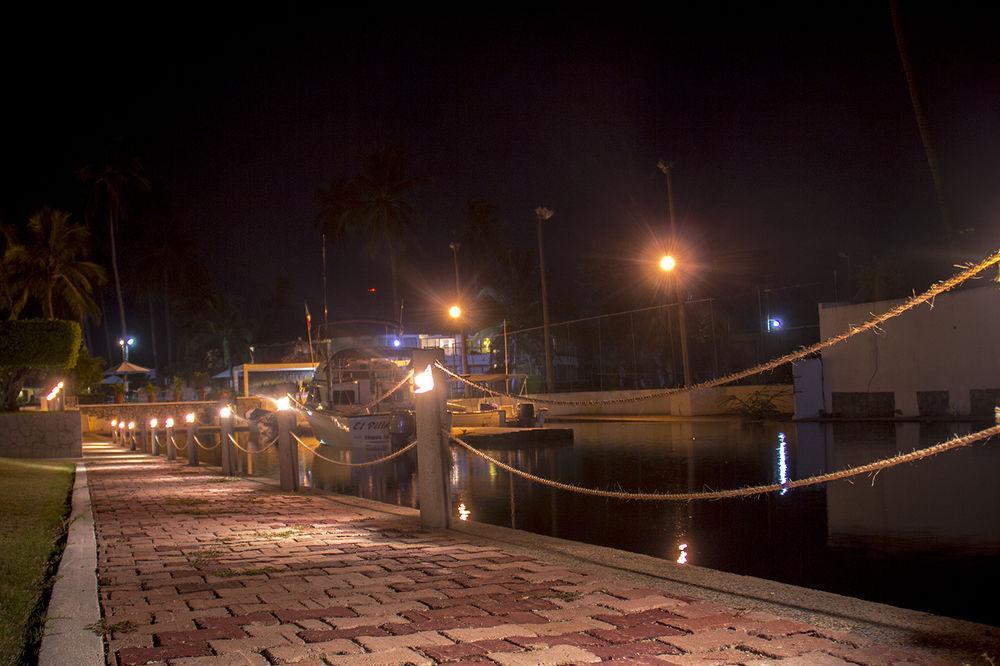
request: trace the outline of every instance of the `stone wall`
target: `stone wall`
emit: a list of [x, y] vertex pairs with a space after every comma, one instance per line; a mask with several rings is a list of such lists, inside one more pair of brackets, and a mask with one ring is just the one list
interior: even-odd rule
[[79, 458], [82, 454], [82, 441], [80, 415], [75, 411], [21, 411], [23, 412], [0, 413], [0, 457], [25, 458]]

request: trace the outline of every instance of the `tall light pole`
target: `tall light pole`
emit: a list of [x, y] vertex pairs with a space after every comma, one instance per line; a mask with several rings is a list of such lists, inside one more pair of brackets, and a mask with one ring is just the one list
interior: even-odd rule
[[[129, 347], [134, 346], [135, 342], [134, 337], [128, 337], [126, 338], [121, 338], [118, 342], [122, 350], [122, 355], [123, 363], [128, 363], [128, 355]], [[126, 369], [123, 385], [126, 401], [128, 394], [129, 384], [127, 368]]]
[[[683, 377], [684, 387], [690, 386], [692, 382], [691, 375], [689, 357], [685, 307], [677, 277], [668, 277], [669, 293], [678, 305], [678, 320], [680, 332]], [[670, 237], [671, 248], [676, 242], [677, 237], [675, 222], [672, 180], [672, 171], [673, 163], [660, 160], [657, 166], [666, 177], [667, 185]], [[672, 273], [673, 267], [665, 268], [661, 259], [661, 269], [668, 273]]]
[[548, 304], [546, 277], [544, 258], [543, 229], [543, 222], [550, 219], [554, 214], [553, 210], [543, 207], [537, 207], [535, 211], [537, 222], [537, 228], [539, 248], [539, 267], [541, 279], [545, 363], [546, 391], [551, 393], [554, 389], [554, 378], [551, 335], [550, 330], [550, 320]]
[[461, 318], [461, 310], [458, 304], [461, 302], [461, 296], [458, 261], [457, 257], [460, 246], [460, 242], [454, 241], [448, 245], [453, 252], [455, 279], [455, 293], [456, 305], [452, 307], [458, 308], [459, 317], [452, 316], [459, 321], [460, 331], [461, 359], [461, 371], [464, 375], [469, 373], [468, 366], [468, 360], [465, 329], [464, 322]]

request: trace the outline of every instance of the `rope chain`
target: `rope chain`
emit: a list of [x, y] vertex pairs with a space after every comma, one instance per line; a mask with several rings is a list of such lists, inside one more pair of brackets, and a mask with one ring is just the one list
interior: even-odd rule
[[171, 435], [170, 440], [173, 444], [175, 448], [181, 450], [185, 450], [187, 446], [187, 442], [185, 441], [184, 445], [182, 446], [178, 444], [177, 443], [175, 438]]
[[372, 466], [390, 461], [401, 456], [416, 446], [417, 442], [415, 441], [396, 452], [382, 458], [371, 461], [360, 463], [349, 463], [332, 459], [317, 453], [315, 449], [308, 447], [296, 434], [292, 433], [292, 437], [305, 449], [311, 453], [316, 457], [333, 464], [348, 467], [367, 467]]
[[206, 451], [215, 449], [221, 444], [221, 440], [212, 446], [211, 447], [207, 447], [201, 443], [197, 436], [194, 436], [193, 438], [196, 444], [201, 448]]
[[608, 491], [577, 486], [540, 477], [504, 463], [473, 447], [461, 439], [452, 435], [446, 430], [441, 431], [455, 444], [510, 473], [540, 484], [566, 491], [585, 495], [626, 500], [655, 501], [679, 501], [712, 500], [754, 496], [784, 490], [823, 484], [863, 474], [877, 472], [884, 469], [938, 455], [952, 449], [968, 445], [1000, 434], [1000, 424], [989, 428], [925, 448], [887, 458], [863, 465], [789, 482], [717, 491], [678, 493], [649, 493]]
[[496, 391], [460, 376], [438, 362], [436, 366], [451, 377], [492, 396], [516, 399], [520, 398], [543, 404], [582, 406], [630, 403], [720, 386], [763, 373], [814, 354], [864, 332], [871, 331], [881, 331], [880, 325], [924, 303], [930, 302], [933, 309], [933, 299], [938, 295], [950, 290], [1000, 262], [1000, 249], [979, 263], [962, 266], [963, 270], [952, 277], [934, 284], [922, 294], [915, 295], [880, 315], [875, 316], [859, 326], [852, 325], [839, 334], [756, 366], [686, 387], [661, 390], [637, 396], [598, 400], [564, 400], [526, 396], [518, 396]]
[[369, 402], [362, 408], [366, 411], [377, 405], [378, 403], [382, 402], [393, 395], [409, 382], [414, 375], [412, 368], [397, 384], [383, 395]]

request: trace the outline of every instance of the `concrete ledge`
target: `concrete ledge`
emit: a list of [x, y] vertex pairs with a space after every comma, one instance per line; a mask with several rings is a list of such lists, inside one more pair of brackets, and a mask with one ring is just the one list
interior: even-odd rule
[[[1000, 652], [1000, 628], [767, 580], [689, 565], [682, 566], [659, 558], [481, 523], [452, 520], [451, 531], [503, 544], [505, 550], [617, 579], [632, 585], [659, 589], [666, 593], [687, 595], [719, 603], [733, 608], [759, 610], [833, 629], [848, 630], [880, 644], [923, 648], [941, 656], [973, 663], [985, 653], [994, 655]], [[419, 511], [366, 499], [315, 491], [316, 495], [340, 503], [399, 516], [418, 517]]]
[[42, 666], [62, 666], [66, 664], [85, 666], [102, 666], [105, 662], [103, 638], [90, 627], [100, 622], [101, 616], [98, 598], [97, 563], [97, 550], [93, 516], [85, 464], [77, 463], [68, 536], [48, 608], [38, 663]]

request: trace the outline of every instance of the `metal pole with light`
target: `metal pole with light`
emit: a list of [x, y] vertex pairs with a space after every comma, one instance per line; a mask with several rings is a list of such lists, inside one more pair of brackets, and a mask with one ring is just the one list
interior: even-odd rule
[[[135, 341], [132, 336], [120, 338], [118, 342], [122, 350], [122, 357], [123, 363], [128, 363], [128, 355], [129, 347], [134, 346]], [[126, 371], [124, 375], [124, 381], [123, 383], [125, 400], [127, 401], [129, 388], [128, 372]]]
[[[691, 375], [689, 357], [685, 306], [678, 280], [675, 276], [669, 279], [670, 293], [678, 306], [678, 320], [680, 332], [683, 380], [684, 387], [691, 386]], [[660, 160], [657, 165], [660, 170], [666, 177], [667, 182], [670, 235], [670, 243], [672, 247], [677, 242], [674, 208], [672, 181], [672, 173], [673, 163]], [[665, 268], [661, 258], [661, 269], [669, 273], [673, 270], [675, 263], [669, 268]]]
[[553, 210], [543, 207], [537, 207], [535, 211], [537, 222], [537, 230], [539, 249], [539, 268], [541, 281], [545, 364], [546, 391], [551, 393], [554, 389], [554, 377], [551, 334], [550, 333], [550, 321], [548, 301], [545, 265], [544, 261], [543, 222], [549, 220], [554, 214]]
[[[456, 241], [448, 244], [453, 253], [455, 280], [455, 289], [456, 309], [461, 301], [461, 295], [458, 260], [457, 255], [460, 248], [460, 243]], [[464, 322], [460, 322], [461, 365], [461, 374], [469, 374], [465, 326]], [[452, 317], [460, 320], [460, 311], [458, 317]]]

